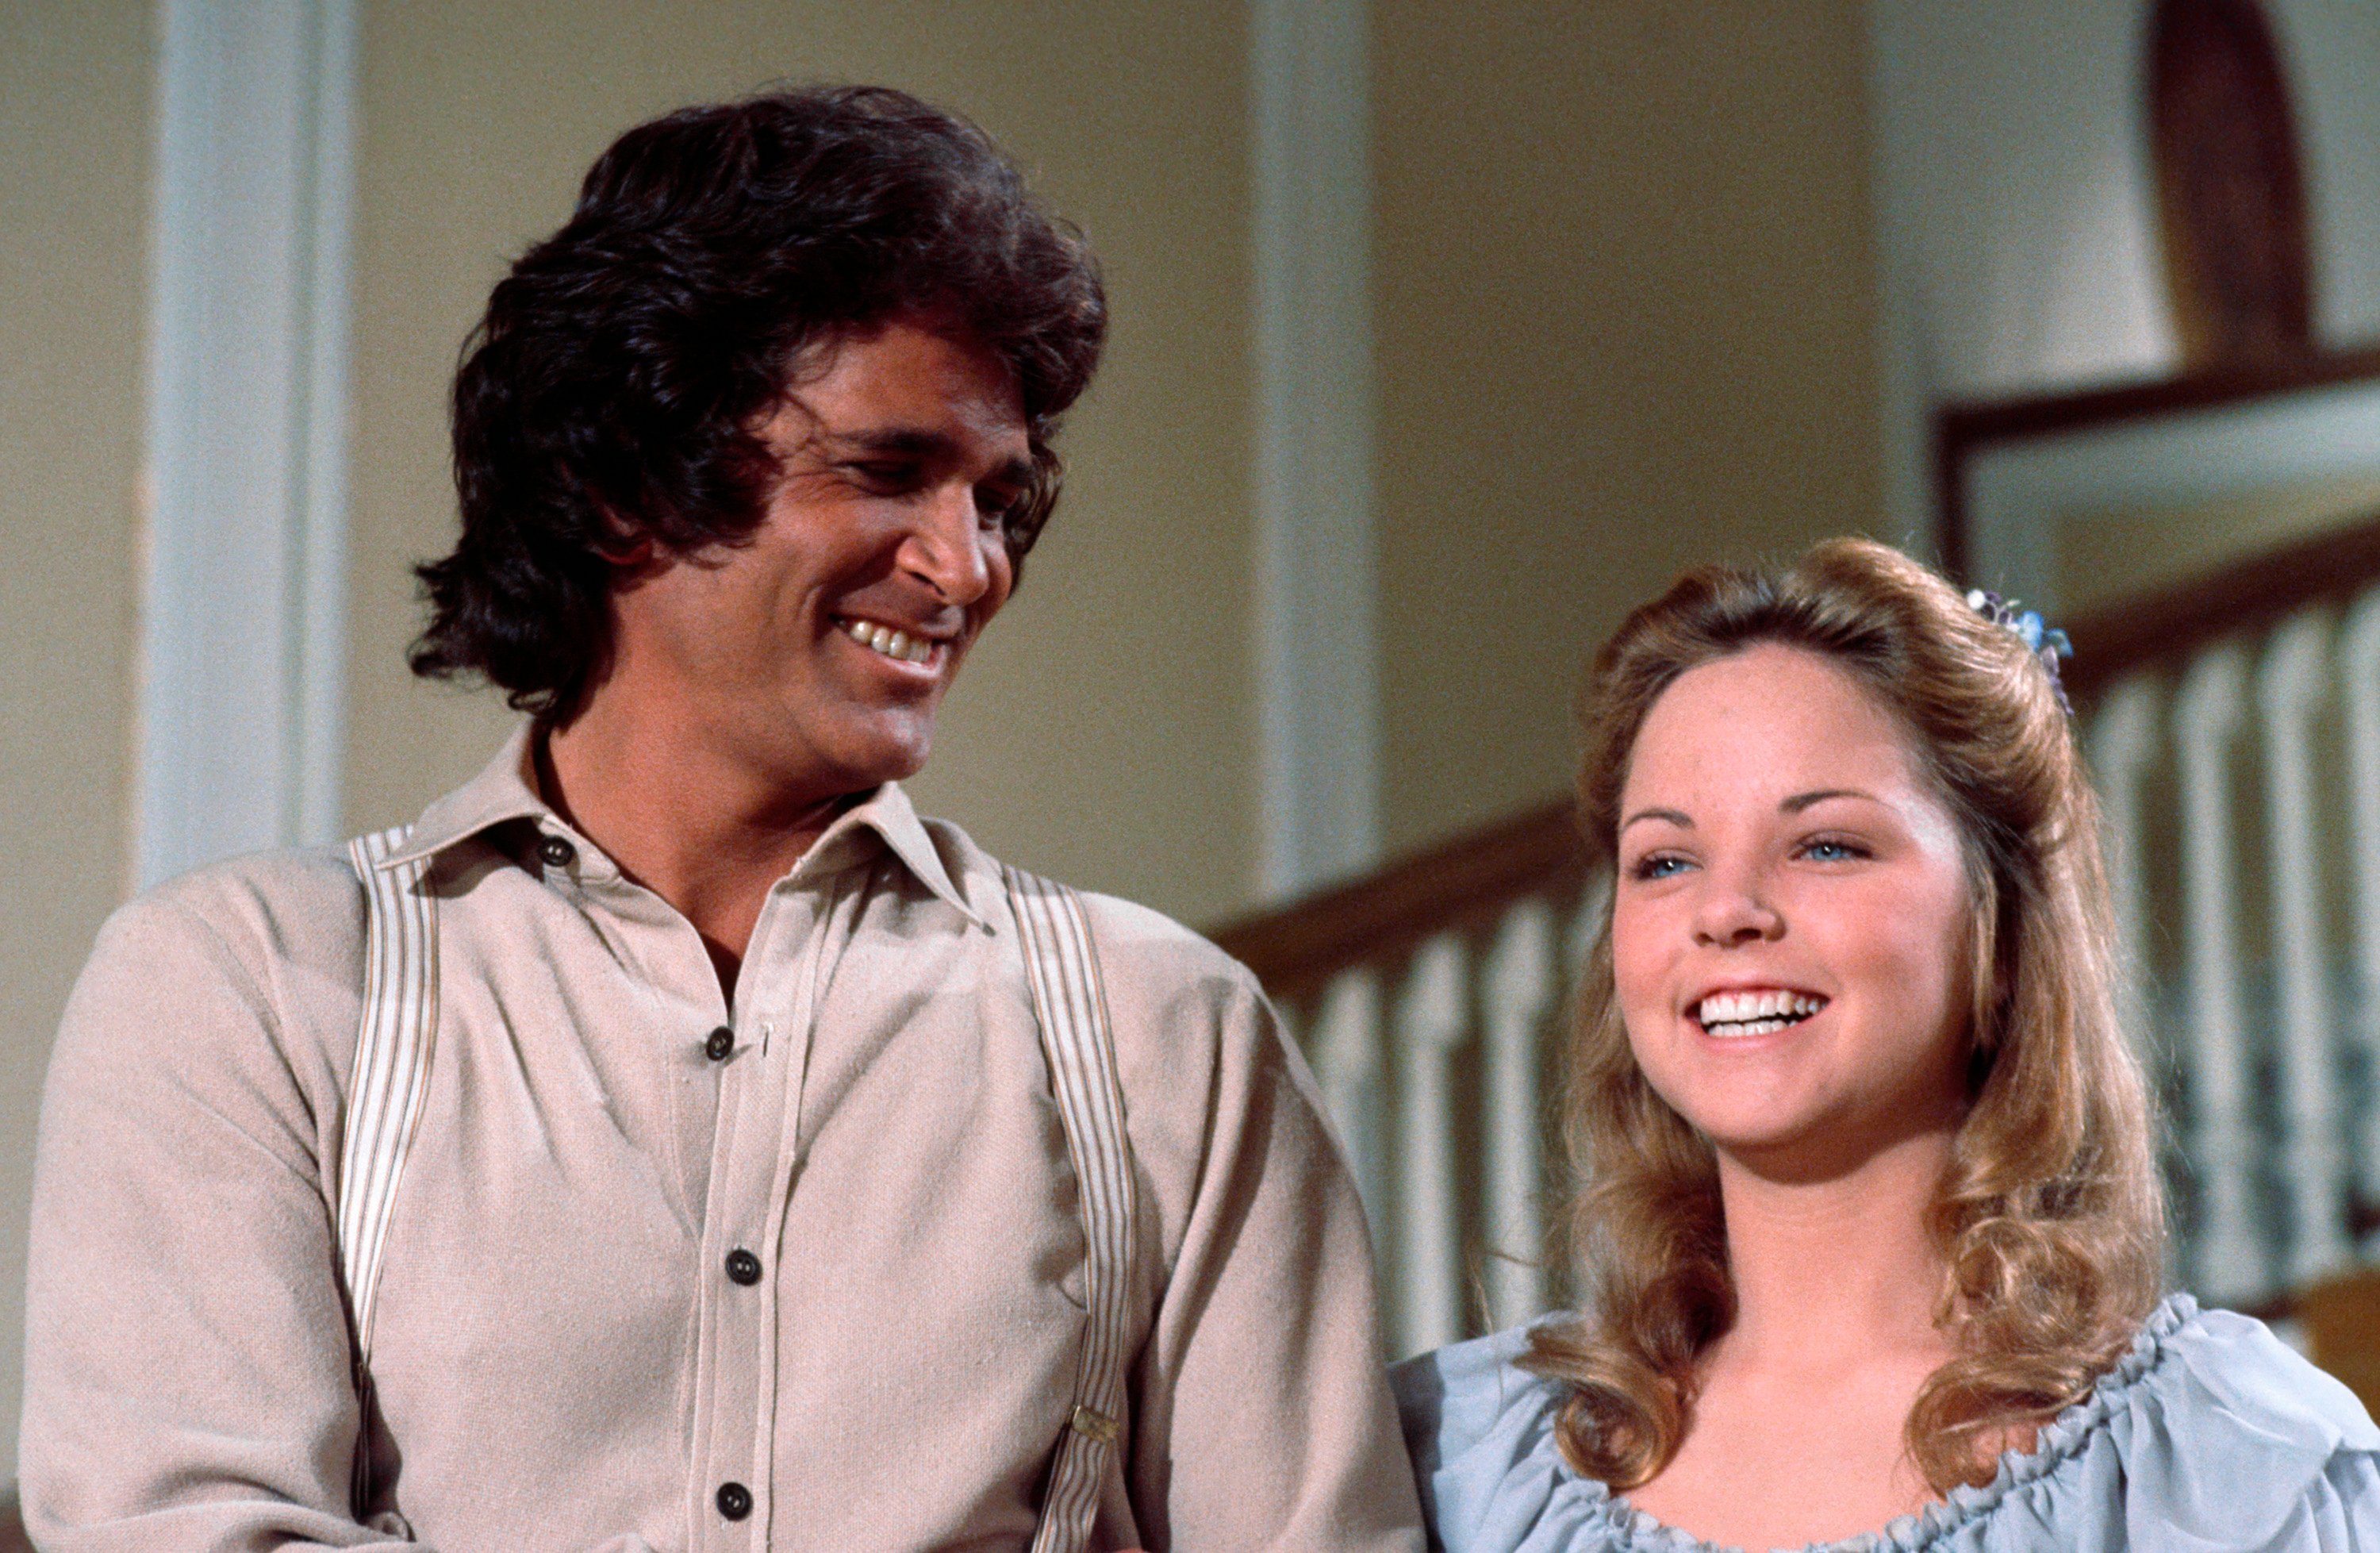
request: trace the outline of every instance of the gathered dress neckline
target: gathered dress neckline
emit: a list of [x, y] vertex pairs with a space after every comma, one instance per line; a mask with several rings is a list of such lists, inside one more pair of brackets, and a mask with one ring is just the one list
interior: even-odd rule
[[[2089, 1396], [2069, 1406], [2039, 1431], [2031, 1449], [2004, 1451], [1989, 1484], [1960, 1486], [1922, 1510], [1896, 1518], [1883, 1529], [1772, 1553], [1920, 1553], [1991, 1514], [2007, 1496], [2047, 1474], [2084, 1448], [2123, 1403], [2126, 1393], [2155, 1369], [2166, 1355], [2166, 1341], [2199, 1309], [2192, 1295], [2179, 1292], [2166, 1297], [2143, 1324], [2126, 1354], [2099, 1379]], [[1601, 1491], [1616, 1547], [1631, 1553], [1747, 1553], [1743, 1548], [1706, 1541], [1643, 1511], [1597, 1479], [1580, 1478], [1581, 1487]]]

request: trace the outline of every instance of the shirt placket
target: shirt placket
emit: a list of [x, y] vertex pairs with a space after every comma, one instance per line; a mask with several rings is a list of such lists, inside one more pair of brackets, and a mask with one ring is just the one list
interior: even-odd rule
[[730, 1018], [735, 1046], [722, 1072], [720, 1121], [703, 1229], [688, 1547], [725, 1553], [767, 1547], [771, 1514], [781, 1236], [797, 1155], [800, 1103], [819, 1002], [862, 903], [864, 874], [808, 879], [799, 871], [773, 892], [752, 937], [759, 960], [747, 960]]

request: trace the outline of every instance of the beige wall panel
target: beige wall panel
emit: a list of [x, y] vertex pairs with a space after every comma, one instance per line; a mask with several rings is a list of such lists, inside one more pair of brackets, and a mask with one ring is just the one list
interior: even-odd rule
[[1790, 551], [1820, 535], [1871, 527], [1880, 496], [1861, 7], [1852, 4], [1701, 6], [1548, 0], [1472, 8], [1419, 0], [1380, 0], [1376, 12], [1376, 130], [1385, 833], [1398, 851], [1564, 790], [1572, 774], [1574, 692], [1585, 659], [1628, 609], [1692, 561]]
[[13, 1475], [19, 1386], [26, 1215], [39, 1088], [59, 1013], [102, 917], [120, 900], [128, 881], [128, 768], [138, 603], [153, 6], [145, 0], [93, 0], [74, 6], [0, 5], [0, 526], [6, 559], [0, 577], [0, 1477]]
[[1250, 687], [1245, 26], [1238, 10], [1138, 5], [642, 3], [543, 5], [366, 0], [358, 204], [353, 688], [348, 813], [357, 829], [405, 817], [484, 761], [504, 725], [495, 701], [411, 682], [401, 652], [420, 623], [407, 567], [447, 547], [455, 523], [443, 414], [455, 349], [509, 258], [565, 218], [584, 167], [616, 133], [652, 113], [787, 79], [881, 80], [971, 115], [1021, 158], [1051, 204], [1087, 228], [1106, 266], [1115, 320], [1107, 367], [1061, 443], [1073, 469], [1065, 500], [1016, 600], [985, 641], [944, 715], [941, 750], [915, 788], [928, 809], [957, 818], [997, 851], [1077, 883], [1135, 897], [1197, 922], [1245, 900], [1253, 874], [1253, 708]]

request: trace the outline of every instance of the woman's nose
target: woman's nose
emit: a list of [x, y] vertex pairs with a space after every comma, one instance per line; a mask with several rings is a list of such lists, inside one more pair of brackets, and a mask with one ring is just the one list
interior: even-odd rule
[[1784, 924], [1781, 915], [1767, 902], [1759, 880], [1749, 876], [1736, 877], [1715, 874], [1706, 874], [1706, 886], [1694, 913], [1694, 929], [1697, 941], [1722, 948], [1774, 939], [1781, 934]]

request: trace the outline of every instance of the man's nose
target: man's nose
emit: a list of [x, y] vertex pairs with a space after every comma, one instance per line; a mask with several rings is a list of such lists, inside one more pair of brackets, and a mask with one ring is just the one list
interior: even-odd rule
[[1779, 937], [1785, 925], [1782, 916], [1767, 901], [1761, 879], [1749, 872], [1734, 874], [1716, 871], [1705, 875], [1706, 887], [1696, 905], [1693, 925], [1697, 941], [1718, 947], [1734, 947]]
[[921, 515], [902, 547], [903, 567], [929, 585], [944, 603], [964, 608], [979, 601], [991, 587], [991, 564], [987, 553], [986, 535], [972, 486], [953, 483], [934, 490], [921, 505]]

